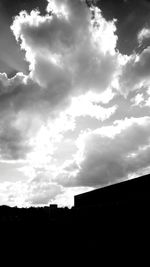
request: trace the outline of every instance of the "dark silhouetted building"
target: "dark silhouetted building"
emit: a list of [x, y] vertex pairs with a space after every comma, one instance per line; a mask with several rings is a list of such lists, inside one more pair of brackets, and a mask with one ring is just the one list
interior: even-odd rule
[[148, 175], [147, 175], [136, 178], [121, 182], [101, 188], [93, 190], [92, 191], [77, 195], [74, 198], [74, 202], [75, 208], [106, 206], [121, 204], [121, 205], [125, 203], [125, 204], [130, 203], [130, 204], [135, 203], [149, 203], [150, 201], [150, 174]]
[[50, 209], [52, 210], [56, 210], [58, 207], [58, 205], [56, 204], [50, 204]]

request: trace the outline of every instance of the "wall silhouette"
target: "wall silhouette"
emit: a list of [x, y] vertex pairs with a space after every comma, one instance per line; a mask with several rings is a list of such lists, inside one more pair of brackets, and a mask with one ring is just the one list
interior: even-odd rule
[[[0, 237], [4, 236], [2, 244], [7, 241], [6, 246], [7, 247], [9, 243], [17, 239], [18, 244], [27, 242], [32, 251], [33, 246], [40, 253], [41, 249], [46, 249], [46, 241], [50, 245], [48, 246], [57, 251], [58, 247], [60, 247], [72, 251], [74, 247], [74, 251], [82, 251], [88, 249], [95, 249], [104, 248], [108, 249], [108, 246], [113, 247], [114, 240], [121, 244], [127, 242], [132, 247], [139, 244], [139, 239], [142, 245], [145, 241], [145, 237], [149, 240], [148, 238], [150, 234], [150, 221], [149, 217], [150, 203], [150, 175], [148, 175], [128, 181], [120, 183], [75, 196], [75, 205], [70, 209], [66, 207], [64, 208], [58, 208], [57, 205], [53, 205], [37, 208], [32, 207], [28, 208], [21, 208], [4, 206], [0, 206]], [[63, 245], [65, 241], [66, 246]]]
[[144, 176], [125, 181], [94, 190], [89, 192], [78, 195], [74, 198], [75, 207], [79, 208], [83, 207], [111, 205], [119, 204], [122, 205], [126, 203], [132, 204], [134, 202], [146, 202], [150, 200], [150, 175], [146, 175]]

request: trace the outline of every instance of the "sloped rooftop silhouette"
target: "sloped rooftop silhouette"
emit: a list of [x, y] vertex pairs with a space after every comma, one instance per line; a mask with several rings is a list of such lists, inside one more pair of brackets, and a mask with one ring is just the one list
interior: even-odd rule
[[107, 205], [126, 202], [145, 201], [149, 201], [150, 199], [150, 174], [128, 180], [124, 181], [114, 184], [110, 185], [81, 194], [75, 196], [74, 199], [74, 204], [76, 208], [95, 206], [106, 205]]

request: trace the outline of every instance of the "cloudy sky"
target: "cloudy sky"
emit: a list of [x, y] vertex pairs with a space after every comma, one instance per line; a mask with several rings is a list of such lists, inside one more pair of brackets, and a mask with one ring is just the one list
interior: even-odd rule
[[96, 1], [74, 0], [0, 0], [0, 7], [0, 205], [35, 206], [56, 203], [60, 206], [72, 206], [74, 195], [123, 180], [129, 179], [150, 172], [150, 52], [150, 0], [102, 0]]

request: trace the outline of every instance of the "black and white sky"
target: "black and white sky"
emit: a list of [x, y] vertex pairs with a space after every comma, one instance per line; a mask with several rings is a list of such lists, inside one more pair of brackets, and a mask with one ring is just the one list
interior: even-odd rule
[[73, 206], [73, 195], [99, 187], [135, 177], [150, 172], [150, 27], [150, 0], [99, 0], [95, 1], [71, 0], [0, 0], [0, 7], [0, 205], [21, 206], [47, 205], [54, 202], [61, 206]]

